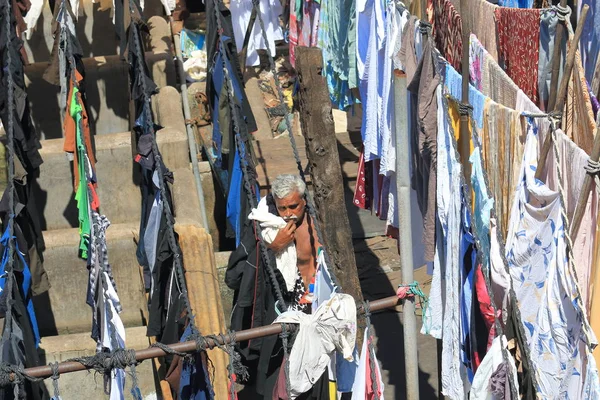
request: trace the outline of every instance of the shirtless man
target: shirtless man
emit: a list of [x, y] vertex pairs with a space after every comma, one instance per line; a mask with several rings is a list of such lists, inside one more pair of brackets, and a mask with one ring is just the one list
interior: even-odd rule
[[308, 291], [309, 285], [316, 272], [318, 250], [321, 245], [318, 241], [313, 222], [306, 210], [306, 201], [304, 197], [306, 189], [306, 185], [298, 175], [284, 174], [277, 177], [272, 184], [272, 192], [278, 214], [288, 223], [284, 228], [280, 229], [277, 235], [269, 247], [276, 254], [293, 242], [295, 243], [297, 255], [297, 266], [304, 288], [304, 292]]

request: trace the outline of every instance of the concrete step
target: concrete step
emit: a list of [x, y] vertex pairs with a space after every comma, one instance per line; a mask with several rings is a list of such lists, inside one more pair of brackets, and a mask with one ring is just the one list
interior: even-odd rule
[[[99, 185], [98, 192], [101, 203], [101, 210], [114, 224], [139, 221], [140, 211], [139, 167], [133, 161], [130, 132], [105, 135], [99, 135], [95, 137], [97, 161], [96, 170]], [[72, 167], [63, 150], [63, 139], [42, 140], [41, 154], [44, 160], [40, 172], [39, 186], [34, 193], [37, 207], [43, 217], [42, 229], [47, 230], [71, 228], [78, 226], [77, 210], [73, 190]], [[165, 128], [157, 132], [158, 142], [165, 163], [171, 171], [189, 170], [189, 162], [187, 136], [182, 132], [171, 128]], [[175, 186], [179, 184], [178, 173], [174, 171], [176, 178]]]
[[[87, 0], [79, 0], [80, 15], [75, 24], [76, 32], [84, 57], [114, 55], [118, 53], [118, 42], [110, 8], [102, 9], [101, 1]], [[29, 40], [24, 40], [24, 46], [29, 63], [49, 62], [54, 41], [52, 21], [54, 15], [48, 1], [43, 3], [42, 13]], [[146, 18], [163, 14], [164, 10], [160, 0], [144, 0], [144, 14]], [[154, 35], [153, 26], [149, 21], [150, 34]]]
[[[78, 250], [79, 238], [78, 229], [63, 229], [43, 232], [46, 243], [45, 266], [51, 286], [47, 293], [33, 298], [41, 336], [90, 332], [91, 328], [91, 309], [86, 303], [86, 295], [88, 280], [88, 273], [85, 261], [78, 258]], [[135, 254], [136, 250], [135, 238], [139, 228], [138, 222], [129, 224], [114, 224], [107, 229], [107, 245], [109, 257], [123, 310], [121, 317], [126, 327], [143, 326], [142, 310], [147, 308], [142, 278]]]
[[[94, 355], [96, 351], [96, 344], [90, 337], [88, 332], [42, 338], [40, 346], [41, 359], [43, 363], [62, 362], [72, 358], [90, 356]], [[90, 400], [95, 399], [106, 399], [103, 386], [103, 377], [99, 376], [92, 372], [86, 371], [80, 371], [61, 375], [58, 384], [63, 397], [70, 397]], [[156, 394], [161, 392], [156, 389], [154, 363], [150, 360], [146, 360], [136, 367], [139, 387], [145, 399], [156, 398]], [[145, 326], [126, 328], [126, 345], [128, 349], [140, 350], [149, 347], [149, 339], [145, 336], [146, 330]], [[44, 383], [50, 395], [54, 392], [52, 380], [47, 378]], [[131, 377], [127, 376], [125, 393], [129, 393], [131, 389]]]
[[[85, 83], [90, 129], [93, 135], [101, 135], [129, 130], [130, 125], [129, 82], [128, 64], [117, 55], [83, 58], [86, 75]], [[60, 88], [45, 81], [42, 76], [48, 66], [47, 62], [39, 62], [25, 66], [25, 73], [28, 98], [30, 103], [32, 117], [38, 134], [43, 139], [63, 138], [62, 117], [59, 105], [59, 98]], [[153, 79], [159, 88], [176, 84], [175, 69], [172, 56], [167, 52], [156, 53], [146, 52], [146, 60]]]

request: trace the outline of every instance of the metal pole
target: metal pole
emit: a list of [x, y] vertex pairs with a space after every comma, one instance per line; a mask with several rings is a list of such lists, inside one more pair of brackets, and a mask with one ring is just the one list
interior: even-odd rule
[[[400, 262], [403, 282], [407, 284], [412, 283], [414, 279], [413, 272], [414, 265], [413, 260], [412, 230], [411, 207], [410, 164], [410, 143], [407, 122], [407, 114], [401, 111], [407, 109], [406, 74], [395, 72], [394, 89], [395, 109], [400, 111], [395, 113], [396, 154], [396, 179], [398, 198], [399, 234], [399, 244]], [[406, 380], [406, 400], [419, 400], [417, 325], [414, 299], [407, 299], [404, 304], [403, 311], [403, 325]]]
[[185, 73], [183, 66], [183, 61], [180, 42], [180, 35], [173, 30], [173, 18], [172, 15], [169, 19], [171, 31], [176, 52], [177, 70], [179, 78], [182, 101], [190, 154], [197, 192], [200, 204], [200, 208], [203, 227], [208, 233], [209, 227], [206, 211], [205, 201], [198, 163], [197, 146], [195, 137], [192, 126]]
[[[242, 342], [258, 338], [279, 334], [283, 331], [280, 324], [273, 324], [265, 326], [241, 331], [235, 333], [235, 342]], [[372, 312], [394, 307], [401, 301], [397, 296], [391, 296], [386, 298], [370, 302], [370, 309]], [[167, 355], [165, 351], [157, 347], [150, 347], [142, 350], [136, 351], [136, 360], [141, 361]], [[51, 367], [49, 365], [29, 368], [24, 371], [28, 376], [36, 378], [47, 378], [53, 375]], [[73, 361], [59, 363], [58, 368], [59, 374], [81, 371], [89, 369], [81, 363]], [[213, 338], [205, 337], [206, 344], [203, 348], [213, 348], [219, 345], [223, 345], [231, 343], [233, 335], [227, 334]], [[168, 345], [168, 347], [177, 352], [191, 353], [197, 351], [197, 345], [195, 341], [188, 341]], [[294, 325], [286, 325], [291, 332], [298, 327]], [[356, 308], [359, 311], [364, 311], [362, 305]], [[405, 300], [405, 305], [410, 302]], [[10, 378], [13, 380], [14, 376]]]

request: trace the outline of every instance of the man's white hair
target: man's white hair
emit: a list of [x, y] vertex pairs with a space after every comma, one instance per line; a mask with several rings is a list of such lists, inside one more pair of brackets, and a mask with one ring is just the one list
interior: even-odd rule
[[306, 189], [306, 185], [302, 179], [298, 175], [292, 174], [281, 174], [276, 177], [271, 186], [272, 191], [274, 196], [279, 199], [283, 199], [295, 191], [299, 193], [302, 198], [305, 193]]

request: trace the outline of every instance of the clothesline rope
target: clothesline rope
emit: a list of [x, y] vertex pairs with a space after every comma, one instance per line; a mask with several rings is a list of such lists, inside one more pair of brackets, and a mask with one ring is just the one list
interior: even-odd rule
[[[222, 67], [224, 75], [224, 82], [228, 99], [228, 105], [232, 115], [232, 123], [235, 136], [235, 144], [239, 154], [242, 173], [244, 190], [247, 196], [248, 202], [252, 208], [256, 208], [257, 204], [256, 195], [253, 191], [253, 185], [250, 180], [249, 171], [250, 166], [246, 158], [245, 143], [246, 138], [242, 138], [240, 130], [241, 126], [241, 122], [240, 112], [236, 101], [233, 87], [225, 59], [225, 54], [222, 55]], [[260, 224], [254, 224], [255, 229], [261, 255], [266, 267], [268, 275], [277, 298], [276, 304], [280, 304], [285, 307], [285, 301], [280, 287], [277, 280], [274, 267], [271, 262], [271, 258], [268, 253], [266, 245], [261, 234], [262, 230]], [[225, 51], [226, 45], [223, 38], [224, 31], [222, 26], [220, 12], [220, 6], [223, 0], [213, 0], [220, 44], [222, 51]]]
[[[305, 194], [308, 212], [313, 222], [318, 241], [326, 250], [324, 253], [325, 262], [329, 269], [330, 275], [334, 285], [338, 287], [339, 293], [343, 291], [342, 287], [334, 272], [335, 266], [332, 262], [329, 253], [326, 248], [319, 220], [318, 220], [313, 198], [309, 190], [306, 190]], [[291, 121], [292, 117], [288, 107], [284, 107], [285, 111], [284, 119], [290, 143], [301, 179], [306, 183], [306, 179], [297, 147]], [[275, 61], [273, 55], [269, 46], [266, 46], [266, 51], [269, 59], [269, 63], [276, 86], [280, 104], [285, 105], [284, 95], [280, 80], [278, 79]], [[259, 5], [259, 0], [252, 0], [253, 7], [257, 12], [257, 16], [264, 42], [268, 43], [265, 25], [260, 12]]]
[[[193, 333], [200, 333], [195, 322], [195, 317], [188, 294], [180, 248], [175, 235], [175, 222], [169, 199], [166, 192], [165, 177], [165, 172], [163, 168], [163, 163], [156, 139], [156, 133], [154, 127], [154, 123], [151, 111], [151, 99], [147, 92], [146, 79], [145, 75], [140, 81], [141, 83], [141, 93], [142, 101], [147, 110], [142, 113], [146, 116], [143, 122], [147, 129], [147, 132], [141, 134], [151, 134], [151, 145], [155, 166], [159, 179], [158, 178], [160, 196], [163, 206], [163, 214], [165, 217], [167, 228], [167, 236], [169, 245], [173, 253], [173, 264], [176, 274], [179, 289], [181, 292], [187, 312], [187, 316]], [[138, 22], [132, 19], [130, 29], [133, 29], [133, 35], [134, 47], [137, 63], [137, 71], [141, 71], [145, 74], [147, 67], [145, 64], [145, 55], [141, 48], [140, 43], [142, 39], [139, 35]], [[129, 0], [128, 5], [132, 14], [135, 6], [140, 15], [143, 14], [134, 0]], [[134, 88], [132, 86], [132, 97]]]
[[[9, 204], [8, 227], [8, 260], [4, 272], [7, 276], [5, 288], [6, 296], [6, 306], [5, 325], [0, 344], [4, 345], [11, 337], [13, 333], [13, 326], [14, 322], [12, 309], [13, 305], [14, 265], [14, 252], [15, 248], [14, 227], [14, 220], [16, 215], [15, 204], [15, 168], [14, 127], [15, 101], [14, 97], [15, 83], [13, 79], [11, 47], [5, 51], [6, 57], [6, 62], [3, 67], [6, 78], [7, 104], [7, 122], [6, 127], [8, 159], [8, 200]], [[4, 37], [7, 41], [6, 46], [10, 46], [12, 36], [16, 34], [12, 28], [12, 21], [11, 17], [12, 9], [12, 2], [9, 0], [5, 0], [4, 13], [2, 17], [5, 23], [5, 35]], [[15, 398], [19, 398], [20, 385], [24, 381], [20, 380], [15, 382], [13, 390]], [[5, 371], [0, 369], [0, 380], [5, 378]]]

